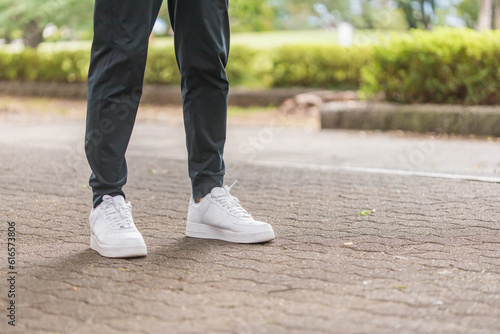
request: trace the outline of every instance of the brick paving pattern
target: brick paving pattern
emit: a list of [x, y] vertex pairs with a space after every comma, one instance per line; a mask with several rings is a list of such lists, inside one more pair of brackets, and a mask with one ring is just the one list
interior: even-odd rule
[[[16, 331], [5, 324], [6, 282], [2, 279], [0, 299], [3, 311], [0, 332], [39, 333], [427, 333], [500, 333], [500, 184], [342, 172], [321, 172], [296, 168], [257, 167], [228, 161], [227, 183], [239, 179], [232, 192], [254, 216], [273, 225], [278, 238], [269, 244], [241, 245], [218, 241], [190, 239], [184, 236], [185, 219], [190, 191], [185, 161], [162, 157], [149, 159], [134, 154], [129, 160], [130, 176], [126, 191], [133, 205], [135, 220], [148, 245], [149, 254], [146, 258], [126, 259], [106, 259], [89, 249], [88, 215], [90, 207], [90, 189], [86, 186], [89, 171], [83, 155], [69, 155], [63, 150], [39, 147], [23, 148], [0, 144], [0, 217], [4, 247], [8, 221], [16, 221], [18, 234], [18, 310]], [[2, 272], [6, 278], [6, 250], [0, 251]]]

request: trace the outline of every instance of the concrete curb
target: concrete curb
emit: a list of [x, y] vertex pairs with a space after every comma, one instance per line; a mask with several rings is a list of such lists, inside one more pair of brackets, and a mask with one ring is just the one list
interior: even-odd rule
[[[71, 99], [86, 99], [87, 95], [87, 83], [27, 82], [16, 82], [0, 81], [0, 94], [4, 95], [30, 97], [47, 97]], [[261, 90], [253, 90], [241, 88], [231, 88], [229, 95], [229, 104], [236, 106], [279, 106], [287, 99], [306, 92], [317, 91], [317, 89], [299, 88], [277, 88]], [[143, 90], [142, 102], [153, 104], [173, 104], [178, 105], [182, 104], [182, 98], [179, 86], [157, 85], [146, 85]]]
[[402, 105], [387, 103], [373, 103], [351, 101], [347, 102], [333, 102], [322, 105], [321, 110], [321, 129], [335, 129], [384, 130], [400, 130], [422, 132], [451, 133], [465, 135], [471, 134], [489, 136], [500, 136], [500, 106], [469, 106], [424, 104], [420, 105]]

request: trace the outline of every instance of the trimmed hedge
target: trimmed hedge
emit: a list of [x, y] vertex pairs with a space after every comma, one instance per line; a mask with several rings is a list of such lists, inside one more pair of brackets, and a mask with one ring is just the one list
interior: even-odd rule
[[180, 81], [180, 76], [174, 52], [171, 48], [165, 49], [161, 48], [150, 48], [148, 52], [148, 57], [144, 79], [145, 83], [154, 84], [178, 84]]
[[[0, 52], [0, 81], [29, 81], [52, 82], [86, 82], [90, 56], [89, 51], [64, 51], [44, 52], [31, 49], [25, 49], [20, 52]], [[177, 85], [180, 81], [180, 75], [178, 70], [174, 52], [171, 48], [157, 48], [151, 47], [148, 52], [148, 59], [145, 74], [145, 83], [152, 84], [170, 84]], [[256, 51], [245, 47], [234, 46], [231, 50], [231, 55], [227, 69], [227, 75], [232, 84], [239, 85], [251, 75]]]
[[32, 49], [25, 49], [21, 52], [16, 53], [0, 52], [0, 80], [7, 81], [29, 81], [52, 82], [82, 82], [86, 80], [88, 68], [89, 60], [88, 52], [80, 51], [67, 51], [50, 53], [42, 52], [38, 52]]
[[[180, 74], [177, 65], [174, 52], [172, 48], [159, 48], [151, 47], [148, 52], [148, 59], [145, 74], [145, 83], [152, 84], [166, 84], [175, 85], [180, 83]], [[253, 63], [256, 51], [245, 47], [236, 46], [231, 48], [230, 55], [226, 72], [229, 80], [232, 84], [239, 85], [245, 82], [246, 78], [253, 74]]]
[[[376, 44], [361, 47], [355, 46], [347, 48], [338, 46], [285, 46], [264, 50], [258, 50], [243, 46], [232, 46], [227, 69], [228, 79], [234, 85], [285, 87], [296, 86], [330, 88], [360, 88], [366, 96], [383, 93], [388, 101], [408, 103], [500, 104], [500, 95], [496, 94], [500, 80], [500, 31], [488, 31], [478, 32], [467, 29], [438, 29], [432, 32], [417, 30], [408, 35], [396, 36]], [[89, 51], [64, 51], [44, 52], [26, 49], [18, 53], [0, 52], [0, 81], [85, 82], [89, 60]], [[173, 50], [169, 48], [150, 47], [144, 82], [150, 84], [179, 84], [180, 78]]]
[[[245, 85], [283, 87], [295, 86], [335, 88], [357, 88], [360, 83], [360, 68], [367, 63], [371, 56], [371, 48], [363, 47], [361, 53], [359, 48], [345, 48], [337, 46], [286, 46], [264, 51], [242, 46], [232, 46], [227, 68], [228, 80], [234, 85]], [[17, 53], [0, 52], [0, 80], [4, 81], [79, 82], [85, 82], [87, 74], [89, 61], [89, 51], [65, 51], [43, 52], [30, 49], [25, 49]], [[151, 47], [148, 53], [148, 58], [145, 75], [145, 83], [152, 84], [177, 84], [181, 81], [173, 49]]]
[[293, 86], [354, 89], [359, 87], [361, 79], [360, 71], [362, 67], [366, 65], [372, 56], [372, 47], [352, 47], [348, 48], [334, 45], [332, 46], [285, 46], [272, 51], [270, 56], [271, 60], [271, 67], [269, 71], [271, 78], [271, 85], [275, 87], [282, 87]]
[[500, 104], [500, 97], [497, 92], [500, 81], [500, 31], [487, 31], [479, 32], [468, 29], [438, 29], [432, 32], [415, 30], [407, 37], [395, 37], [379, 45], [374, 46], [374, 56], [372, 62], [362, 69], [362, 91], [368, 95], [383, 92], [387, 101], [406, 103], [425, 103]]

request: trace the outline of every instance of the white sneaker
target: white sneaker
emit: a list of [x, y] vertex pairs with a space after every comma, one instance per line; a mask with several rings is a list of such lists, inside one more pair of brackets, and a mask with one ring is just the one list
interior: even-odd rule
[[101, 204], [92, 210], [89, 220], [91, 232], [90, 247], [95, 250], [101, 255], [107, 257], [118, 258], [135, 257], [147, 255], [147, 247], [141, 234], [135, 226], [132, 216], [132, 207], [130, 203], [126, 203], [123, 196], [117, 196], [113, 197], [105, 195]]
[[189, 204], [186, 231], [186, 235], [190, 237], [212, 239], [216, 239], [238, 243], [260, 243], [269, 241], [275, 239], [275, 234], [270, 224], [254, 220], [250, 214], [239, 204], [239, 200], [230, 194], [230, 190], [236, 181], [230, 186], [216, 187], [198, 203], [195, 202], [192, 195]]

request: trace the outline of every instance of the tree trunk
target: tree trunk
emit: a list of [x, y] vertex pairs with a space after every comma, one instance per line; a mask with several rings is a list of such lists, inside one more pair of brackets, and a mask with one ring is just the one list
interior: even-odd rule
[[477, 29], [480, 30], [491, 29], [492, 27], [492, 15], [493, 1], [491, 0], [480, 0], [480, 7], [478, 21]]
[[417, 27], [417, 23], [414, 17], [413, 16], [413, 9], [410, 4], [411, 3], [407, 2], [399, 0], [398, 2], [398, 6], [402, 9], [405, 17], [405, 19], [409, 27], [409, 29], [416, 29]]
[[370, 0], [362, 0], [361, 3], [362, 13], [362, 17], [365, 25], [364, 28], [369, 29], [373, 29], [375, 28], [374, 23], [374, 21], [371, 14], [372, 10], [370, 4]]
[[425, 12], [425, 0], [421, 0], [419, 1], [420, 5], [421, 16], [422, 16], [420, 20], [426, 30], [429, 30], [428, 25], [429, 27], [429, 16], [428, 18]]
[[11, 44], [12, 40], [10, 31], [6, 31], [8, 32], [5, 32], [5, 37], [4, 35], [5, 43], [6, 44]]
[[24, 45], [29, 47], [36, 48], [43, 40], [43, 33], [42, 29], [39, 28], [37, 19], [32, 19], [26, 26], [23, 32], [23, 41]]
[[494, 0], [494, 28], [496, 29], [500, 29], [500, 0]]

